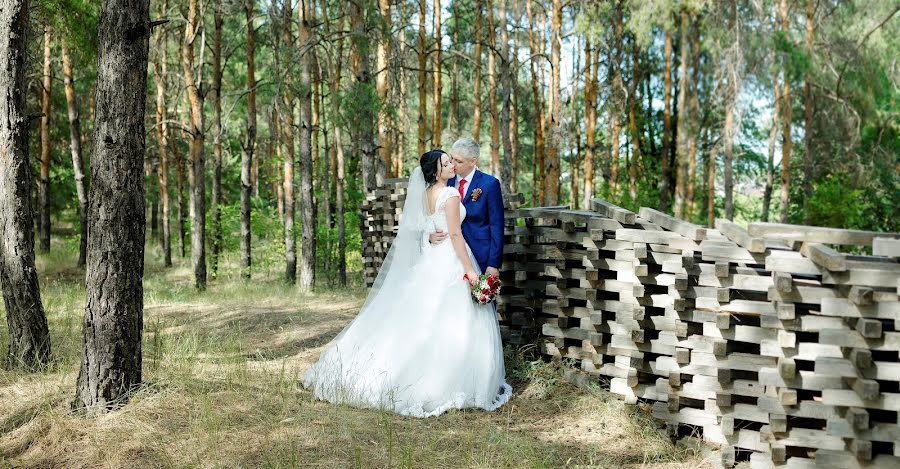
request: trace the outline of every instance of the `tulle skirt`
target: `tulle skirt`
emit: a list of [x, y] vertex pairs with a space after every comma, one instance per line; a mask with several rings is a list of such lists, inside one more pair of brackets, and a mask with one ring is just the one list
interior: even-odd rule
[[472, 301], [467, 283], [462, 279], [464, 271], [449, 241], [435, 246], [427, 246], [421, 259], [409, 273], [409, 280], [400, 291], [379, 291], [357, 318], [335, 340], [303, 377], [302, 384], [312, 390], [317, 398], [358, 407], [384, 409], [403, 415], [419, 417], [435, 416], [455, 408], [479, 408], [489, 411], [497, 409], [509, 400], [513, 389], [506, 383], [500, 334], [493, 305], [479, 305]]

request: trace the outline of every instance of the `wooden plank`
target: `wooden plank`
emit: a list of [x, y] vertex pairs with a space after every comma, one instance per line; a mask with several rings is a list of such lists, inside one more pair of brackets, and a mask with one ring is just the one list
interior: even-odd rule
[[654, 209], [646, 207], [641, 207], [639, 213], [641, 217], [666, 229], [680, 234], [691, 240], [700, 241], [706, 239], [706, 228], [681, 220]]
[[746, 229], [730, 221], [723, 219], [717, 219], [715, 225], [718, 230], [730, 240], [747, 249], [752, 253], [763, 253], [766, 249], [766, 241], [762, 238], [757, 238], [750, 236]]
[[810, 259], [818, 265], [822, 266], [831, 271], [847, 271], [847, 260], [845, 255], [840, 253], [825, 245], [818, 243], [803, 243], [800, 252], [805, 256]]
[[779, 239], [793, 241], [811, 242], [842, 245], [872, 246], [875, 237], [900, 238], [900, 233], [890, 233], [856, 230], [841, 229], [776, 223], [758, 222], [749, 223], [747, 232], [752, 236], [758, 237]]
[[900, 239], [884, 237], [876, 237], [873, 241], [873, 254], [877, 256], [896, 257], [900, 257]]
[[635, 224], [636, 214], [628, 210], [601, 199], [597, 198], [591, 198], [591, 210], [596, 212], [602, 215], [622, 223], [629, 224]]

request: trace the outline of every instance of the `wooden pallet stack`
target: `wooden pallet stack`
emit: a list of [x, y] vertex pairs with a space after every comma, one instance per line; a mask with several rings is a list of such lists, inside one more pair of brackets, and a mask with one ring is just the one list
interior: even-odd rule
[[[601, 383], [628, 402], [649, 401], [653, 413], [674, 435], [700, 430], [705, 440], [721, 445], [725, 465], [748, 458], [752, 468], [900, 468], [900, 235], [766, 223], [751, 223], [747, 228], [719, 219], [715, 229], [697, 226], [645, 207], [637, 214], [596, 198], [587, 212], [558, 207], [507, 209], [505, 253], [498, 312], [505, 343], [520, 345], [538, 342], [546, 356], [577, 361], [579, 370], [566, 373], [573, 381]], [[370, 204], [369, 226], [387, 247], [397, 205], [376, 197]]]
[[[900, 467], [900, 428], [897, 421], [900, 408], [900, 347], [898, 290], [900, 286], [899, 241], [869, 232], [751, 222], [746, 235], [760, 239], [782, 241], [792, 246], [791, 256], [767, 258], [766, 269], [773, 273], [774, 283], [767, 293], [781, 325], [780, 348], [769, 351], [779, 355], [777, 368], [767, 368], [764, 383], [777, 398], [765, 401], [770, 426], [759, 429], [761, 451], [750, 459], [755, 467]], [[836, 250], [844, 246], [871, 247], [872, 255], [847, 255]], [[746, 439], [755, 441], [755, 434]]]
[[362, 254], [364, 269], [364, 277], [367, 287], [371, 287], [375, 280], [382, 263], [396, 235], [406, 194], [407, 179], [387, 179], [384, 184], [370, 193], [360, 207], [360, 217], [362, 236]]
[[[815, 230], [808, 227], [790, 227], [794, 232], [780, 233], [786, 227], [772, 224], [752, 224], [749, 231], [727, 221], [718, 222], [716, 230], [698, 227], [645, 207], [635, 219], [622, 209], [600, 200], [594, 202], [595, 216], [560, 209], [554, 218], [558, 224], [584, 217], [584, 226], [569, 237], [558, 231], [552, 233], [560, 250], [553, 253], [555, 268], [545, 269], [554, 280], [544, 304], [543, 349], [552, 357], [577, 359], [584, 373], [568, 377], [586, 382], [599, 378], [629, 403], [641, 399], [653, 401], [653, 413], [675, 433], [700, 428], [706, 440], [723, 445], [726, 464], [752, 453], [753, 467], [889, 467], [900, 462], [897, 457], [900, 366], [898, 360], [900, 305], [897, 301], [898, 286], [897, 240], [857, 232], [852, 239], [856, 245], [874, 245], [874, 256], [848, 256], [835, 252], [823, 244], [846, 244], [847, 230]], [[583, 271], [560, 261], [581, 259]], [[571, 243], [579, 239], [591, 249], [580, 250]], [[581, 299], [585, 292], [596, 295], [596, 299]]]
[[[503, 285], [497, 307], [503, 333], [507, 342], [514, 345], [534, 343], [541, 333], [541, 328], [548, 318], [557, 318], [558, 296], [552, 289], [563, 276], [558, 269], [565, 269], [565, 236], [576, 240], [578, 230], [573, 222], [565, 222], [560, 219], [565, 207], [547, 207], [536, 209], [520, 209], [507, 212], [506, 244], [504, 250], [504, 263], [501, 275]], [[551, 307], [551, 301], [556, 303]]]

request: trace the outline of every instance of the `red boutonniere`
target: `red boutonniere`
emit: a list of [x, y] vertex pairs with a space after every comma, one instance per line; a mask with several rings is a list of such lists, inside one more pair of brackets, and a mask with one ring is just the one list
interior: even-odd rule
[[482, 193], [482, 191], [480, 188], [476, 188], [472, 191], [471, 198], [473, 202], [478, 200], [478, 199]]

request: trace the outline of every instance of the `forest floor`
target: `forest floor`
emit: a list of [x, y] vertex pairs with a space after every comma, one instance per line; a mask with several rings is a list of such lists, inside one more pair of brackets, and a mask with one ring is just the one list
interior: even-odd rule
[[[540, 467], [693, 468], [710, 466], [701, 455], [706, 451], [691, 439], [673, 445], [640, 407], [627, 406], [599, 389], [583, 390], [559, 381], [555, 366], [523, 360], [521, 352], [508, 351], [508, 377], [516, 390], [513, 400], [497, 412], [453, 411], [436, 418], [418, 419], [320, 402], [299, 385], [299, 377], [361, 306], [364, 289], [325, 289], [306, 295], [282, 284], [276, 268], [247, 284], [229, 274], [213, 281], [205, 292], [195, 292], [188, 260], [177, 259], [174, 269], [162, 269], [157, 250], [148, 249], [145, 282], [143, 386], [120, 411], [89, 419], [70, 412], [81, 355], [81, 332], [84, 302], [83, 270], [73, 268], [77, 255], [56, 243], [50, 254], [38, 256], [41, 289], [50, 327], [54, 361], [44, 372], [27, 374], [0, 370], [0, 467]], [[224, 258], [223, 272], [237, 272], [235, 255]], [[0, 348], [5, 352], [8, 340], [5, 329], [0, 335]], [[0, 304], [0, 322], [6, 317]]]

